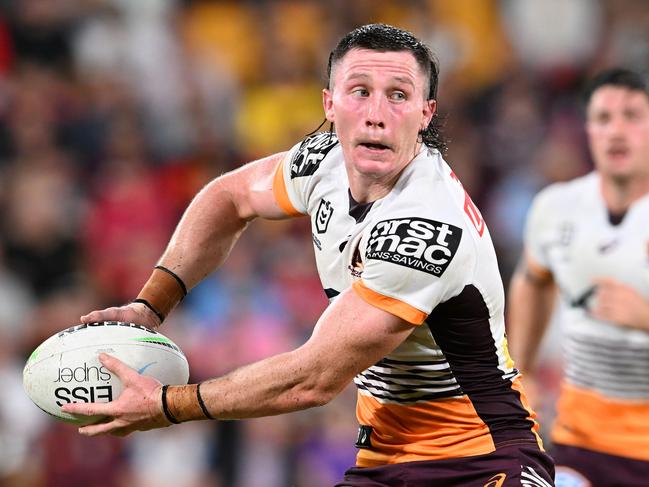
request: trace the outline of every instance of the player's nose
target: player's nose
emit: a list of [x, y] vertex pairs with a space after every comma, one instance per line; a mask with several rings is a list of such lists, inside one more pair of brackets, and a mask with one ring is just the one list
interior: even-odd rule
[[620, 116], [612, 118], [609, 125], [609, 134], [612, 138], [623, 139], [625, 138], [627, 131], [627, 124], [625, 118]]
[[365, 116], [365, 123], [367, 127], [372, 127], [385, 128], [385, 113], [386, 107], [383, 98], [379, 96], [373, 96], [368, 99], [366, 106], [367, 108]]

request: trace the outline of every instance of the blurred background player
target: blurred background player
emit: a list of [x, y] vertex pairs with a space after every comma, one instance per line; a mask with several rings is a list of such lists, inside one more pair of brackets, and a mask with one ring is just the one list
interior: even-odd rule
[[595, 168], [594, 172], [569, 182], [551, 185], [539, 193], [529, 213], [523, 258], [510, 285], [508, 327], [511, 350], [518, 366], [532, 379], [538, 349], [551, 317], [557, 291], [560, 297], [565, 370], [553, 433], [553, 454], [557, 463], [557, 485], [645, 486], [649, 477], [649, 296], [649, 93], [646, 80], [633, 71], [612, 68], [594, 77], [585, 90], [586, 130]]

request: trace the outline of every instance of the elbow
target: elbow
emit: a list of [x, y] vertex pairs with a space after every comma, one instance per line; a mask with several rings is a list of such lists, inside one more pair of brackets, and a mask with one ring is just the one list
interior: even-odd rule
[[318, 407], [326, 405], [339, 395], [341, 391], [345, 388], [346, 384], [335, 380], [322, 380], [305, 390], [303, 396], [306, 408]]
[[312, 391], [310, 394], [306, 395], [305, 400], [305, 408], [312, 408], [324, 406], [330, 402], [335, 398], [337, 394], [333, 394], [329, 393]]
[[343, 391], [357, 373], [356, 369], [343, 361], [331, 358], [331, 356], [312, 350], [308, 344], [293, 352], [296, 367], [292, 369], [298, 372], [294, 375], [292, 388], [295, 400], [304, 408], [318, 407], [328, 404]]
[[244, 227], [258, 216], [250, 204], [250, 200], [246, 185], [241, 180], [237, 171], [220, 176], [215, 182], [219, 187], [221, 194], [228, 200], [232, 210], [231, 214], [236, 215], [240, 223]]

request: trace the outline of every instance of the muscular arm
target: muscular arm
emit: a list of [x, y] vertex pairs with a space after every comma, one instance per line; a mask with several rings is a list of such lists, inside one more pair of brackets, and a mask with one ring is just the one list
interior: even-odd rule
[[239, 369], [228, 375], [205, 383], [201, 388], [208, 409], [216, 418], [227, 419], [246, 418], [279, 414], [326, 404], [331, 400], [359, 373], [380, 360], [398, 346], [413, 331], [413, 326], [396, 317], [365, 302], [353, 290], [349, 289], [342, 293], [320, 318], [311, 337], [304, 345], [293, 351], [266, 359]]
[[[201, 395], [211, 416], [218, 419], [236, 419], [274, 415], [321, 405], [330, 401], [360, 372], [377, 362], [397, 347], [413, 331], [413, 326], [397, 317], [363, 301], [351, 288], [342, 293], [320, 318], [310, 339], [302, 346], [290, 352], [271, 357], [241, 368], [223, 377], [204, 382], [201, 388]], [[103, 404], [67, 404], [63, 408], [66, 412], [87, 415], [104, 415], [111, 419], [104, 423], [86, 426], [80, 429], [81, 434], [94, 435], [107, 433], [122, 435], [138, 430], [144, 430], [169, 425], [161, 409], [160, 383], [149, 377], [141, 376], [115, 359], [102, 362], [117, 374], [128, 387], [116, 401]], [[197, 400], [195, 385], [169, 387], [167, 397], [170, 412], [180, 421], [206, 419]]]
[[287, 216], [276, 203], [272, 188], [274, 171], [285, 154], [281, 153], [248, 164], [239, 169], [224, 175], [212, 181], [197, 194], [186, 210], [175, 231], [159, 263], [177, 273], [190, 289], [218, 267], [225, 259], [236, 241], [249, 222], [257, 217], [272, 219], [286, 218]]
[[[286, 153], [280, 153], [251, 163], [213, 180], [198, 193], [186, 210], [159, 262], [163, 266], [179, 276], [189, 290], [222, 264], [240, 235], [250, 221], [257, 217], [280, 219], [288, 216], [278, 205], [273, 194], [273, 178], [275, 170]], [[80, 318], [82, 322], [110, 320], [134, 322], [156, 329], [161, 323], [160, 317], [168, 314], [182, 297], [175, 281], [162, 271], [154, 270], [150, 279], [144, 286], [139, 297], [150, 303], [150, 308], [139, 302], [92, 312]]]
[[556, 287], [551, 273], [536, 263], [528, 256], [524, 255], [511, 281], [508, 296], [507, 325], [509, 347], [513, 358], [521, 371], [531, 372], [534, 366], [539, 348], [548, 325], [554, 307], [556, 295]]

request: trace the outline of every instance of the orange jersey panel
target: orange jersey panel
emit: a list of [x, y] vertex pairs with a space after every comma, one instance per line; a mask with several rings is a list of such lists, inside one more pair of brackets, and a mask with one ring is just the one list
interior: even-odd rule
[[556, 442], [567, 445], [585, 448], [604, 453], [626, 457], [638, 460], [649, 461], [649, 404], [645, 401], [613, 400], [594, 392], [563, 383], [561, 396], [557, 406], [558, 413], [553, 430], [553, 438]]
[[360, 449], [357, 458], [357, 466], [364, 467], [423, 460], [434, 460], [485, 454], [494, 451], [495, 447], [487, 425], [481, 420], [467, 396], [432, 402], [424, 402], [411, 405], [382, 404], [374, 398], [359, 392], [357, 402], [357, 414], [359, 423], [373, 425], [372, 449]]
[[301, 216], [302, 214], [293, 205], [289, 197], [284, 178], [283, 173], [285, 162], [283, 159], [278, 165], [274, 175], [273, 184], [273, 193], [278, 204], [287, 215], [294, 216]]
[[361, 280], [353, 282], [352, 287], [363, 300], [374, 306], [397, 316], [412, 324], [421, 325], [427, 317], [427, 314], [402, 301], [381, 294], [367, 287]]
[[520, 400], [523, 407], [529, 414], [528, 418], [533, 424], [532, 431], [535, 437], [539, 447], [544, 452], [544, 447], [542, 439], [539, 434], [540, 426], [536, 419], [537, 415], [535, 411], [533, 410], [525, 393], [522, 384], [521, 376], [517, 376], [512, 382], [512, 389], [518, 391], [520, 395]]

